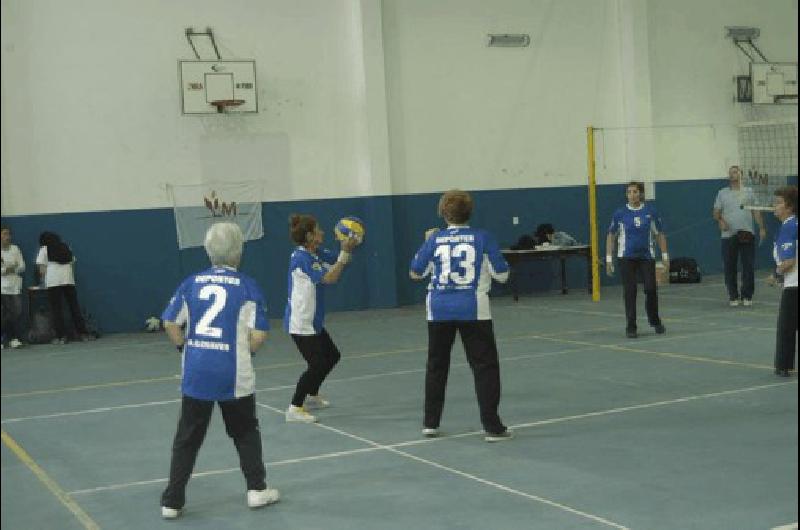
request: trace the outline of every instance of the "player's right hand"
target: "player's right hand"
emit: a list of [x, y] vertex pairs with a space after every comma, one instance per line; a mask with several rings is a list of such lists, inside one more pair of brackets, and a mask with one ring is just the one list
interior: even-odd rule
[[341, 250], [348, 252], [352, 252], [353, 250], [359, 243], [358, 239], [355, 237], [349, 237], [341, 241]]
[[613, 276], [615, 271], [615, 267], [613, 261], [609, 262], [606, 262], [606, 274], [609, 276]]

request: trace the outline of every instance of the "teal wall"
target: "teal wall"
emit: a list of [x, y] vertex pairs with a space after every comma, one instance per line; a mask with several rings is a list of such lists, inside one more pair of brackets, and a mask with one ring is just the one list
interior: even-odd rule
[[[77, 258], [76, 279], [81, 305], [96, 317], [103, 332], [134, 331], [141, 328], [146, 317], [159, 314], [182, 277], [208, 266], [203, 248], [178, 251], [172, 209], [156, 209], [5, 217], [2, 223], [10, 226], [28, 264], [24, 284], [33, 284], [33, 265], [39, 233], [44, 230], [57, 231], [71, 246]], [[256, 279], [266, 293], [271, 319], [281, 317], [287, 293], [287, 261], [293, 245], [288, 240], [287, 219], [292, 212], [315, 214], [327, 232], [326, 241], [333, 245], [332, 226], [343, 215], [356, 215], [365, 220], [368, 236], [338, 285], [329, 288], [328, 306], [331, 311], [389, 307], [423, 302], [425, 285], [408, 280], [407, 267], [427, 228], [442, 224], [435, 214], [439, 194], [409, 195], [263, 203], [264, 238], [246, 243], [242, 270]], [[550, 222], [582, 241], [588, 241], [588, 200], [585, 186], [482, 191], [473, 192], [476, 208], [471, 224], [493, 231], [503, 248], [514, 244], [520, 235], [532, 232], [539, 223]], [[727, 183], [723, 180], [662, 182], [656, 185], [656, 202], [666, 225], [671, 257], [694, 256], [705, 273], [721, 272], [718, 230], [710, 215], [716, 191]], [[557, 287], [557, 264], [544, 262], [527, 265], [532, 275], [521, 276], [521, 287], [526, 290], [545, 290]], [[598, 197], [601, 246], [612, 211], [624, 203], [624, 185], [599, 186]], [[569, 260], [568, 269], [569, 285], [578, 288], [586, 288], [586, 264], [581, 260]], [[757, 267], [771, 267], [771, 244], [758, 248]], [[778, 222], [767, 212], [771, 242]], [[507, 287], [496, 286], [493, 294], [507, 295]], [[520, 218], [520, 225], [512, 225], [512, 215]], [[603, 276], [604, 284], [617, 281]]]

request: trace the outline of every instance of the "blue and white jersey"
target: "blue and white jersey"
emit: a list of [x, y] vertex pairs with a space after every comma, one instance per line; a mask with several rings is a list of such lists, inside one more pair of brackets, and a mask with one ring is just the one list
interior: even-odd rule
[[636, 209], [628, 204], [618, 209], [613, 215], [608, 231], [609, 233], [618, 235], [617, 256], [621, 258], [655, 259], [655, 236], [663, 230], [663, 223], [653, 203], [641, 203]]
[[411, 262], [410, 270], [412, 275], [419, 278], [431, 274], [426, 301], [428, 321], [460, 321], [491, 320], [491, 315], [488, 294], [492, 278], [502, 283], [508, 279], [509, 268], [494, 238], [484, 230], [474, 229], [467, 226], [451, 226], [430, 236], [420, 248]]
[[195, 399], [219, 401], [243, 397], [254, 393], [255, 380], [249, 344], [250, 330], [268, 331], [269, 327], [264, 296], [254, 280], [232, 268], [223, 266], [211, 268], [190, 276], [182, 282], [161, 316], [162, 320], [186, 326], [186, 337], [182, 361], [182, 393]]
[[797, 217], [794, 215], [784, 220], [776, 238], [773, 251], [774, 260], [779, 264], [784, 261], [794, 259], [795, 263], [792, 269], [784, 274], [784, 287], [798, 287], [797, 245], [798, 235], [798, 230]]
[[288, 299], [284, 319], [284, 328], [289, 334], [304, 335], [315, 335], [321, 333], [323, 327], [325, 314], [324, 301], [325, 286], [321, 281], [332, 265], [336, 263], [337, 256], [326, 249], [318, 249], [318, 254], [313, 254], [304, 247], [300, 246], [295, 249], [290, 258], [288, 277]]

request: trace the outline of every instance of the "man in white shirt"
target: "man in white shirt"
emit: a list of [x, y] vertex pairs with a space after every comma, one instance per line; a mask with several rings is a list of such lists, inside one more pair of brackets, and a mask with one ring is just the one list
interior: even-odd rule
[[3, 348], [7, 339], [9, 347], [18, 348], [23, 344], [20, 339], [21, 333], [22, 297], [21, 293], [22, 281], [22, 274], [25, 269], [25, 262], [20, 250], [17, 246], [11, 243], [12, 235], [10, 228], [3, 225], [0, 229], [0, 238], [2, 245], [2, 264], [1, 268], [2, 276], [1, 290], [2, 306], [2, 324]]

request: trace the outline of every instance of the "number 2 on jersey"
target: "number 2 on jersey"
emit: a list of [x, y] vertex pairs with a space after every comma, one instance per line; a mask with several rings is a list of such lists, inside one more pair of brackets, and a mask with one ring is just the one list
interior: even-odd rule
[[[449, 245], [444, 244], [437, 247], [435, 251], [435, 256], [440, 257], [441, 269], [438, 280], [439, 284], [443, 285], [447, 285], [451, 280], [458, 285], [463, 285], [470, 284], [475, 278], [475, 262], [476, 254], [475, 249], [472, 245], [461, 243], [451, 248]], [[451, 270], [451, 259], [460, 259], [458, 266], [465, 272], [462, 274]]]
[[201, 335], [219, 339], [222, 335], [222, 328], [209, 326], [225, 306], [227, 296], [227, 292], [222, 286], [216, 285], [205, 285], [198, 293], [199, 298], [205, 300], [213, 299], [212, 303], [199, 320], [195, 328], [195, 333]]

